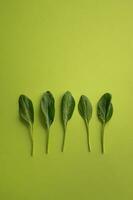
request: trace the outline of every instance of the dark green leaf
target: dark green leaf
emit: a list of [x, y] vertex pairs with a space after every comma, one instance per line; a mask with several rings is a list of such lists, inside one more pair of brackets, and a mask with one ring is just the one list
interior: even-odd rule
[[49, 131], [50, 127], [54, 120], [55, 112], [55, 101], [53, 96], [51, 92], [49, 91], [48, 91], [44, 93], [41, 100], [41, 110], [43, 114], [44, 118], [44, 120], [46, 127], [48, 131], [47, 139], [46, 152], [47, 153], [48, 153], [48, 149], [49, 137]]
[[51, 92], [49, 91], [48, 91], [44, 93], [41, 100], [41, 110], [44, 116], [45, 124], [47, 129], [49, 129], [51, 125], [53, 122], [55, 114], [55, 101], [53, 96]]
[[87, 131], [87, 136], [88, 146], [88, 150], [90, 151], [89, 136], [89, 122], [92, 116], [92, 106], [87, 96], [83, 95], [80, 97], [80, 99], [78, 104], [78, 108], [79, 112], [85, 123]]
[[98, 102], [97, 107], [97, 112], [98, 118], [101, 122], [102, 124], [101, 137], [101, 141], [102, 153], [104, 153], [104, 131], [105, 125], [111, 118], [113, 114], [113, 106], [111, 102], [112, 97], [111, 94], [107, 93], [105, 93], [100, 99]]
[[[64, 133], [66, 133], [66, 129], [68, 121], [70, 120], [74, 111], [75, 105], [75, 101], [72, 95], [68, 90], [63, 96], [62, 98], [61, 107], [61, 113], [64, 130]], [[65, 136], [65, 134], [64, 136], [62, 148], [62, 152], [64, 148]]]
[[112, 97], [111, 94], [107, 93], [105, 93], [100, 99], [97, 106], [97, 114], [99, 119], [102, 123], [106, 123], [107, 122], [111, 119], [113, 112], [113, 107], [111, 101]]
[[87, 96], [83, 95], [80, 97], [80, 98], [78, 106], [78, 109], [81, 116], [88, 124], [92, 116], [92, 106]]
[[67, 123], [71, 118], [75, 107], [75, 101], [72, 95], [68, 90], [63, 96], [62, 101], [61, 109], [62, 113], [62, 118], [64, 129], [66, 129]]
[[33, 155], [33, 132], [34, 116], [34, 110], [32, 102], [28, 97], [24, 95], [20, 95], [19, 100], [19, 114], [21, 119], [25, 121], [28, 125], [30, 129], [30, 133], [31, 139], [32, 144], [31, 155]]
[[24, 95], [20, 95], [19, 100], [19, 113], [21, 118], [27, 123], [31, 126], [33, 125], [34, 121], [34, 111], [32, 102], [28, 97]]

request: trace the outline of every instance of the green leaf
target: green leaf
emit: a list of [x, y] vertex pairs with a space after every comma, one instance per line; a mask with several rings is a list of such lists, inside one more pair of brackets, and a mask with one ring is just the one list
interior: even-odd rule
[[63, 140], [62, 151], [64, 150], [65, 139], [66, 133], [67, 124], [68, 122], [71, 118], [74, 111], [75, 105], [75, 101], [71, 93], [72, 92], [67, 91], [67, 93], [66, 91], [62, 98], [61, 107], [61, 112], [62, 120], [64, 131], [64, 136]]
[[102, 123], [106, 123], [111, 119], [113, 112], [113, 107], [111, 101], [112, 97], [111, 94], [107, 93], [105, 93], [100, 99], [98, 102], [97, 109], [97, 114], [99, 119]]
[[28, 97], [24, 95], [20, 95], [19, 100], [19, 112], [20, 118], [26, 122], [30, 130], [30, 134], [32, 146], [31, 151], [31, 155], [33, 155], [33, 132], [34, 116], [34, 110], [32, 102]]
[[46, 149], [46, 153], [48, 153], [49, 137], [50, 126], [51, 126], [54, 120], [55, 114], [55, 101], [53, 96], [51, 92], [49, 91], [48, 91], [44, 93], [41, 100], [41, 110], [44, 117], [44, 122], [48, 132], [47, 135], [47, 142]]
[[81, 116], [88, 124], [92, 116], [92, 107], [91, 103], [88, 98], [88, 97], [84, 95], [83, 94], [80, 98], [78, 105], [78, 109]]
[[83, 94], [80, 98], [78, 105], [79, 114], [80, 114], [84, 121], [86, 126], [87, 133], [88, 149], [90, 151], [91, 151], [89, 141], [89, 123], [92, 116], [92, 107], [91, 103], [88, 98], [88, 97], [84, 95]]
[[111, 102], [112, 97], [110, 93], [105, 93], [100, 99], [98, 102], [97, 107], [97, 114], [98, 118], [102, 124], [101, 139], [102, 153], [104, 153], [104, 128], [106, 124], [111, 118], [113, 114], [113, 106]]

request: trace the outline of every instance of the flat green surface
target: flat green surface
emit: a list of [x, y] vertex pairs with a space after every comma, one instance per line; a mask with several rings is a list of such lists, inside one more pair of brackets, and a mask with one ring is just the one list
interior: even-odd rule
[[[0, 106], [0, 200], [101, 200], [133, 200], [133, 94], [133, 60], [132, 56], [133, 46], [133, 1], [129, 0], [64, 0], [6, 0], [8, 1], [0, 0], [0, 89], [1, 93]], [[81, 94], [87, 95], [93, 104], [93, 117], [90, 124], [90, 137], [92, 152], [88, 154], [85, 127], [76, 107], [73, 117], [69, 123], [66, 141], [65, 152], [61, 154], [62, 134], [62, 127], [60, 121], [59, 109], [61, 97], [66, 90], [70, 90], [75, 98], [77, 103]], [[50, 139], [50, 151], [48, 157], [44, 152], [46, 132], [40, 124], [39, 115], [39, 105], [41, 94], [47, 90], [53, 91], [56, 101], [56, 114], [54, 124], [52, 125]], [[35, 109], [35, 124], [34, 128], [35, 154], [34, 158], [30, 158], [30, 143], [27, 128], [19, 121], [18, 114], [18, 98], [21, 93], [28, 95], [33, 101]], [[96, 116], [96, 104], [100, 96], [105, 92], [110, 92], [113, 96], [114, 114], [105, 131], [105, 139], [106, 151], [105, 155], [101, 155], [100, 150], [100, 124]]]

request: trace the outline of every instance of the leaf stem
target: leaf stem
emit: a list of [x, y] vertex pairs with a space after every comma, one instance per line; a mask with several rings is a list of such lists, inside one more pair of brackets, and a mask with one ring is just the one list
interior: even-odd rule
[[104, 142], [104, 131], [105, 123], [102, 123], [101, 136], [101, 151], [103, 155], [105, 151]]
[[86, 120], [85, 121], [86, 128], [87, 134], [87, 141], [88, 147], [88, 151], [91, 152], [90, 144], [89, 133], [89, 126]]
[[63, 153], [65, 145], [66, 133], [66, 126], [64, 129], [64, 133], [62, 146], [62, 150], [61, 150]]
[[30, 127], [30, 131], [31, 145], [31, 156], [35, 155], [34, 154], [34, 146], [33, 133], [33, 125], [31, 125]]
[[46, 154], [48, 154], [49, 150], [49, 128], [47, 132], [47, 137], [46, 150]]

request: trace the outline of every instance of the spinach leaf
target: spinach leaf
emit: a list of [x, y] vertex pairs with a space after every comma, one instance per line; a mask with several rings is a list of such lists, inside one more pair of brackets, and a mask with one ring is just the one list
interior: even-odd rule
[[62, 98], [61, 107], [61, 113], [63, 126], [64, 132], [64, 134], [62, 147], [62, 151], [63, 153], [65, 143], [66, 131], [68, 121], [70, 120], [74, 111], [75, 105], [75, 101], [71, 93], [72, 92], [67, 91], [67, 93], [66, 91]]
[[50, 126], [51, 126], [54, 120], [55, 114], [55, 101], [53, 96], [51, 92], [49, 91], [48, 91], [44, 93], [41, 100], [41, 110], [44, 117], [44, 121], [47, 131], [47, 138], [46, 149], [46, 153], [48, 153], [49, 139]]
[[33, 132], [34, 116], [34, 110], [32, 102], [28, 97], [24, 95], [20, 95], [19, 100], [19, 114], [21, 119], [25, 121], [28, 126], [30, 130], [31, 146], [32, 144], [31, 149], [31, 156], [33, 156]]
[[101, 141], [102, 153], [104, 153], [104, 129], [106, 124], [111, 118], [113, 114], [113, 106], [111, 102], [112, 96], [110, 93], [105, 93], [100, 99], [98, 102], [97, 107], [97, 114], [98, 118], [102, 124], [101, 137]]
[[91, 151], [89, 139], [89, 123], [92, 116], [92, 107], [91, 103], [88, 98], [88, 97], [84, 95], [83, 94], [80, 98], [78, 105], [79, 114], [80, 114], [83, 119], [84, 120], [87, 132], [87, 137], [88, 149], [89, 153]]

